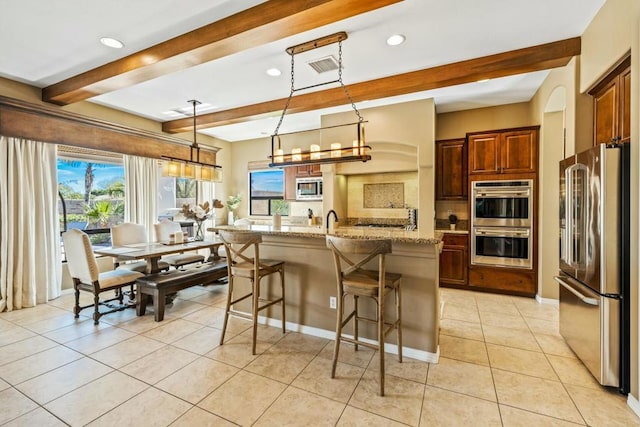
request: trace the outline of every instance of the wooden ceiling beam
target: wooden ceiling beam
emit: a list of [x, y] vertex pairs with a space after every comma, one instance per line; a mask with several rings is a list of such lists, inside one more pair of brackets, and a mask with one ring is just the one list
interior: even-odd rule
[[44, 88], [42, 92], [43, 101], [61, 105], [66, 105], [137, 84], [164, 75], [217, 59], [272, 42], [402, 1], [403, 0], [270, 0], [256, 6], [151, 47]]
[[[581, 53], [581, 39], [578, 37], [559, 41], [458, 62], [421, 70], [353, 84], [347, 86], [350, 94], [355, 102], [401, 95], [461, 84], [475, 82], [482, 79], [503, 77], [565, 66], [575, 56]], [[226, 110], [197, 116], [196, 128], [202, 129], [254, 120], [279, 115], [284, 107], [286, 98]], [[287, 113], [297, 113], [348, 104], [341, 87], [318, 91], [292, 97]], [[192, 129], [192, 118], [187, 118], [164, 122], [162, 128], [164, 132], [173, 133], [183, 132]]]

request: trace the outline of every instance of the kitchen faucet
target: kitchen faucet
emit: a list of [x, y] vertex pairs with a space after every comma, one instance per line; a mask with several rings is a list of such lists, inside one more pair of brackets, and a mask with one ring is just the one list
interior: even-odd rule
[[326, 219], [326, 230], [328, 233], [329, 229], [329, 220], [332, 213], [333, 215], [336, 223], [339, 222], [337, 214], [335, 211], [336, 210], [331, 209], [327, 214]]

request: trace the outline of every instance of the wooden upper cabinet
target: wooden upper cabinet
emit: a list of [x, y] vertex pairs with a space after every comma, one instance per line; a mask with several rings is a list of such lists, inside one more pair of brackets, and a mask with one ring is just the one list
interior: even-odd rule
[[588, 93], [593, 96], [594, 102], [594, 145], [605, 143], [630, 142], [630, 111], [631, 89], [631, 77], [630, 58], [627, 58]]
[[536, 172], [537, 158], [537, 147], [538, 143], [537, 130], [522, 130], [520, 131], [511, 131], [502, 133], [501, 138], [501, 173], [521, 173]]
[[604, 87], [594, 97], [594, 118], [595, 126], [594, 131], [595, 145], [602, 143], [609, 143], [616, 140], [618, 133], [618, 95], [619, 86], [615, 80]]
[[536, 172], [537, 167], [538, 127], [489, 132], [489, 133], [468, 134], [469, 163], [469, 174], [492, 174], [515, 173], [525, 173]]
[[493, 174], [499, 173], [500, 163], [500, 133], [491, 133], [489, 134], [480, 134], [469, 136], [468, 148], [469, 152], [469, 174], [476, 174], [480, 173]]
[[621, 88], [620, 92], [621, 96], [621, 114], [620, 112], [621, 120], [621, 142], [625, 143], [630, 142], [631, 124], [630, 106], [631, 104], [631, 69], [629, 66], [622, 74], [620, 80], [621, 84]]
[[292, 167], [290, 168], [295, 169], [297, 177], [313, 177], [322, 176], [321, 167], [320, 169], [320, 164], [312, 164], [310, 165], [304, 165]]
[[436, 200], [463, 200], [467, 199], [468, 188], [467, 181], [467, 160], [466, 139], [443, 140], [436, 142]]

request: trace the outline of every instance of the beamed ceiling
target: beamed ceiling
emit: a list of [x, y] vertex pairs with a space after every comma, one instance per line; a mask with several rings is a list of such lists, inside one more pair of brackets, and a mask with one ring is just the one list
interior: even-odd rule
[[[439, 113], [529, 100], [552, 68], [565, 66], [580, 50], [580, 36], [604, 0], [510, 0], [458, 0], [450, 3], [434, 0], [217, 0], [150, 0], [105, 2], [68, 0], [65, 7], [40, 3], [36, 0], [12, 0], [0, 18], [0, 36], [8, 35], [22, 18], [29, 16], [38, 31], [4, 49], [0, 76], [42, 87], [42, 100], [62, 106], [86, 100], [160, 121], [165, 132], [174, 133], [192, 129], [187, 99], [199, 99], [204, 105], [198, 110], [197, 127], [200, 132], [228, 140], [248, 139], [271, 134], [290, 89], [290, 58], [285, 48], [343, 30], [349, 35], [343, 43], [344, 81], [353, 99], [363, 108], [415, 99], [434, 98]], [[333, 85], [321, 86], [294, 96], [283, 132], [318, 126], [319, 114], [350, 109], [342, 88]], [[339, 57], [336, 44], [296, 55], [296, 88], [336, 78], [332, 73], [317, 74], [305, 63], [330, 55]], [[112, 36], [126, 43], [123, 50], [111, 50], [96, 43], [100, 36]], [[406, 35], [406, 42], [398, 46], [387, 46], [384, 39], [395, 33]], [[283, 72], [279, 77], [266, 77], [265, 70], [274, 66]], [[35, 16], [34, 8], [43, 9]]]

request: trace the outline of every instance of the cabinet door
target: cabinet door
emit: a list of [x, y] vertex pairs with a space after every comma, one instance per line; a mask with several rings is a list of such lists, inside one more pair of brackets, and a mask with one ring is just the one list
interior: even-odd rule
[[467, 199], [467, 161], [466, 144], [464, 139], [441, 141], [436, 142], [436, 198], [439, 200], [463, 200]]
[[318, 176], [322, 176], [321, 167], [321, 165], [319, 164], [310, 164], [312, 165], [308, 165], [308, 167], [309, 173], [308, 171], [309, 176], [317, 177]]
[[440, 255], [440, 284], [445, 285], [449, 284], [456, 285], [467, 285], [467, 235], [449, 235], [445, 234], [442, 252]]
[[305, 177], [309, 176], [309, 166], [307, 165], [303, 165], [299, 166], [296, 166], [295, 168], [296, 172], [296, 176], [301, 177]]
[[538, 139], [536, 130], [524, 130], [520, 131], [511, 131], [502, 133], [501, 146], [501, 156], [500, 173], [521, 173], [536, 172], [537, 156], [537, 143]]
[[631, 90], [631, 70], [629, 66], [620, 76], [620, 117], [621, 121], [620, 126], [620, 142], [627, 143], [625, 142], [630, 142], [630, 135], [631, 127], [630, 118]]
[[285, 179], [285, 200], [296, 200], [296, 182], [297, 170], [296, 172], [297, 167], [284, 167]]
[[614, 79], [605, 86], [594, 95], [594, 145], [602, 143], [609, 143], [617, 138], [618, 134], [618, 113], [619, 99], [617, 79]]
[[494, 174], [499, 173], [500, 163], [500, 133], [493, 133], [491, 134], [484, 134], [470, 135], [468, 143], [469, 157], [469, 174]]

